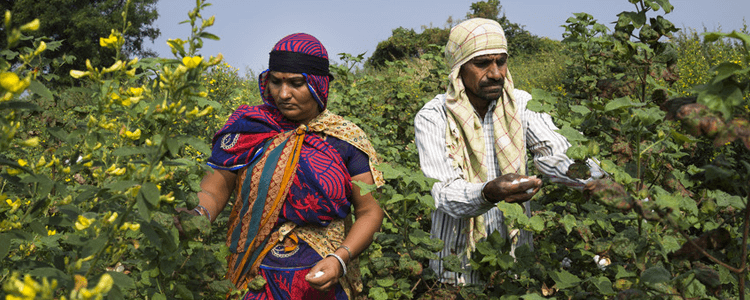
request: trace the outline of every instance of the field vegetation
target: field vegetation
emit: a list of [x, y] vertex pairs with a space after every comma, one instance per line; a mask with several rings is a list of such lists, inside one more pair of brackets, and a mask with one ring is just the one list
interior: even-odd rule
[[[339, 54], [341, 63], [334, 65], [329, 108], [360, 125], [368, 134], [381, 157], [386, 186], [373, 191], [387, 215], [371, 247], [358, 259], [365, 288], [359, 299], [523, 299], [744, 299], [747, 295], [750, 211], [747, 207], [750, 183], [750, 37], [746, 26], [726, 33], [675, 28], [668, 18], [674, 8], [668, 0], [630, 0], [635, 9], [621, 13], [614, 27], [605, 26], [584, 12], [569, 17], [562, 42], [537, 37], [505, 18], [498, 0], [473, 3], [467, 16], [492, 17], [513, 30], [516, 42], [525, 46], [508, 61], [518, 88], [533, 93], [530, 109], [549, 113], [572, 144], [567, 154], [578, 161], [594, 156], [610, 175], [589, 194], [548, 183], [532, 201], [533, 217], [526, 217], [519, 205], [498, 203], [509, 224], [534, 232], [534, 252], [524, 245], [510, 257], [510, 243], [494, 234], [479, 244], [470, 264], [488, 279], [485, 285], [454, 287], [440, 285], [427, 263], [444, 244], [428, 235], [433, 204], [430, 189], [434, 180], [422, 176], [414, 143], [413, 117], [426, 101], [445, 91], [448, 69], [443, 58], [442, 27], [416, 32], [400, 28], [377, 48], [381, 51], [366, 60], [363, 54]], [[56, 52], [65, 42], [34, 34], [44, 19], [15, 22], [12, 10], [5, 13], [3, 49], [0, 57], [0, 298], [11, 299], [220, 299], [239, 294], [224, 277], [228, 250], [224, 244], [229, 208], [211, 225], [205, 218], [175, 213], [175, 207], [194, 207], [212, 136], [240, 103], [260, 104], [255, 75], [224, 63], [222, 57], [200, 52], [204, 40], [220, 38], [210, 32], [214, 19], [200, 14], [209, 3], [199, 0], [185, 20], [194, 27], [189, 36], [169, 39], [172, 58], [135, 58], [125, 33], [132, 32], [130, 0], [110, 32], [99, 37], [99, 45], [109, 57], [78, 64], [59, 82], [50, 68], [64, 55]], [[180, 236], [172, 221], [177, 214], [186, 232]], [[448, 268], [458, 269], [458, 257], [445, 258]]]

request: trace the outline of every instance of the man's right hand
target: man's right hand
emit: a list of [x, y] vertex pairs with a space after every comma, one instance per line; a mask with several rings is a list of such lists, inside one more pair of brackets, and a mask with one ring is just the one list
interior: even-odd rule
[[495, 203], [502, 201], [513, 203], [521, 203], [529, 200], [538, 192], [542, 185], [542, 180], [534, 176], [525, 176], [513, 173], [509, 174], [505, 174], [490, 181], [486, 184], [482, 192], [486, 200]]

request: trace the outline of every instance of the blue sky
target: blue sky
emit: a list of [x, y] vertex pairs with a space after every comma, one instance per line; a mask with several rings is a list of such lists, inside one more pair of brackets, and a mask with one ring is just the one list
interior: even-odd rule
[[[226, 62], [244, 72], [247, 68], [257, 72], [267, 68], [268, 54], [274, 43], [286, 35], [297, 32], [305, 32], [316, 36], [327, 48], [332, 60], [338, 61], [338, 53], [349, 53], [354, 55], [365, 52], [367, 58], [375, 50], [377, 43], [388, 38], [392, 30], [399, 27], [411, 28], [420, 33], [422, 26], [445, 28], [447, 18], [464, 19], [473, 0], [276, 0], [272, 1], [240, 0], [216, 0], [202, 13], [205, 18], [216, 15], [215, 25], [207, 31], [220, 36], [220, 41], [206, 40], [201, 54], [212, 57], [222, 52]], [[520, 24], [533, 34], [561, 41], [566, 19], [579, 12], [588, 12], [601, 23], [609, 25], [617, 19], [616, 15], [623, 11], [634, 11], [634, 6], [625, 0], [515, 0], [501, 2], [504, 12], [511, 22]], [[704, 27], [711, 31], [720, 29], [726, 32], [743, 27], [743, 19], [750, 21], [750, 0], [670, 0], [676, 10], [664, 16], [680, 28], [692, 28], [702, 33]], [[165, 40], [173, 38], [186, 38], [190, 32], [189, 24], [177, 24], [188, 18], [187, 13], [194, 7], [195, 1], [179, 0], [159, 0], [157, 7], [160, 16], [155, 23], [163, 34], [152, 44], [147, 42], [146, 47], [153, 49], [162, 57], [172, 57]], [[649, 16], [664, 15], [662, 10], [655, 13], [651, 12]]]

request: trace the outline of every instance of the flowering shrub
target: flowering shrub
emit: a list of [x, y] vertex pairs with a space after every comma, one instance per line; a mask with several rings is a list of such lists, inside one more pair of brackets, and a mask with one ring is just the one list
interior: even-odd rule
[[[446, 299], [460, 294], [467, 299], [612, 298], [697, 298], [722, 299], [743, 296], [747, 272], [748, 180], [750, 135], [747, 106], [750, 38], [743, 32], [706, 34], [703, 42], [693, 33], [666, 39], [675, 30], [663, 15], [652, 16], [657, 8], [666, 14], [673, 9], [667, 0], [642, 2], [634, 12], [623, 12], [613, 32], [586, 14], [577, 14], [566, 22], [567, 37], [559, 51], [510, 61], [518, 87], [532, 91], [531, 109], [549, 112], [573, 145], [567, 154], [579, 160], [595, 156], [611, 176], [586, 193], [548, 184], [532, 203], [533, 215], [528, 219], [518, 205], [499, 203], [508, 221], [535, 233], [534, 252], [523, 246], [510, 255], [511, 244], [494, 234], [478, 245], [471, 265], [486, 275], [487, 285], [452, 287], [440, 285], [426, 263], [444, 245], [429, 236], [432, 180], [422, 176], [413, 139], [413, 117], [423, 104], [445, 90], [447, 70], [438, 45], [417, 59], [387, 63], [379, 69], [355, 69], [364, 57], [341, 54], [344, 64], [332, 66], [336, 80], [332, 82], [330, 109], [361, 125], [386, 163], [381, 165], [387, 185], [373, 192], [387, 215], [371, 247], [359, 258], [365, 290], [359, 299]], [[208, 4], [200, 0], [187, 17], [194, 30], [189, 38], [168, 40], [174, 58], [125, 59], [119, 56], [128, 17], [123, 16], [123, 27], [100, 39], [100, 46], [117, 51], [115, 63], [71, 72], [81, 86], [51, 92], [42, 83], [46, 73], [38, 71], [46, 52], [60, 44], [37, 37], [34, 48], [12, 48], [40, 25], [37, 21], [14, 28], [10, 27], [11, 13], [5, 13], [5, 33], [9, 41], [0, 64], [0, 299], [225, 299], [232, 285], [225, 279], [227, 249], [224, 243], [229, 208], [211, 225], [204, 219], [181, 214], [184, 236], [172, 225], [176, 207], [194, 207], [212, 135], [240, 103], [260, 104], [256, 78], [252, 73], [242, 76], [218, 57], [200, 55], [201, 40], [219, 38], [206, 31], [214, 22], [200, 13]], [[443, 263], [450, 269], [458, 268], [458, 258], [450, 255]]]
[[[2, 261], [3, 292], [7, 299], [98, 299], [103, 298], [152, 299], [222, 297], [228, 295], [230, 283], [224, 280], [226, 246], [210, 234], [211, 228], [206, 219], [182, 215], [186, 237], [180, 238], [172, 222], [176, 206], [195, 206], [199, 180], [206, 168], [199, 159], [210, 154], [204, 120], [214, 120], [221, 104], [212, 100], [202, 80], [206, 70], [221, 63], [221, 57], [205, 57], [197, 53], [203, 40], [218, 38], [204, 30], [214, 23], [213, 17], [204, 19], [200, 12], [207, 4], [199, 0], [197, 7], [188, 14], [193, 34], [187, 40], [173, 39], [168, 41], [175, 59], [123, 59], [119, 54], [124, 42], [121, 34], [127, 27], [127, 15], [123, 15], [123, 27], [100, 39], [100, 46], [116, 50], [116, 61], [110, 66], [94, 66], [87, 62], [85, 70], [73, 70], [70, 75], [85, 83], [76, 93], [88, 101], [70, 112], [58, 111], [58, 118], [71, 118], [78, 121], [67, 121], [38, 132], [21, 132], [33, 136], [19, 142], [17, 136], [22, 127], [17, 115], [36, 108], [33, 103], [40, 98], [59, 97], [40, 85], [25, 65], [11, 69], [7, 62], [2, 75], [4, 121], [2, 125], [3, 177], [0, 231], [0, 257], [5, 257]], [[38, 48], [29, 53], [19, 53], [26, 62], [45, 50], [41, 42]], [[21, 35], [31, 25], [19, 29], [7, 28], [11, 13], [7, 13], [5, 33]], [[22, 94], [28, 86], [33, 94]], [[36, 147], [44, 142], [44, 151]]]

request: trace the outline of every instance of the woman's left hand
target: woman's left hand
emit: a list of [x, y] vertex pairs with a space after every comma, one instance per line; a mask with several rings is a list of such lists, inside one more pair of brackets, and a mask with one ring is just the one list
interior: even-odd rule
[[[339, 278], [343, 272], [342, 268], [338, 260], [333, 257], [326, 257], [316, 264], [305, 277], [306, 281], [314, 288], [321, 291], [327, 291], [337, 284]], [[315, 277], [319, 272], [323, 273], [319, 276]]]

